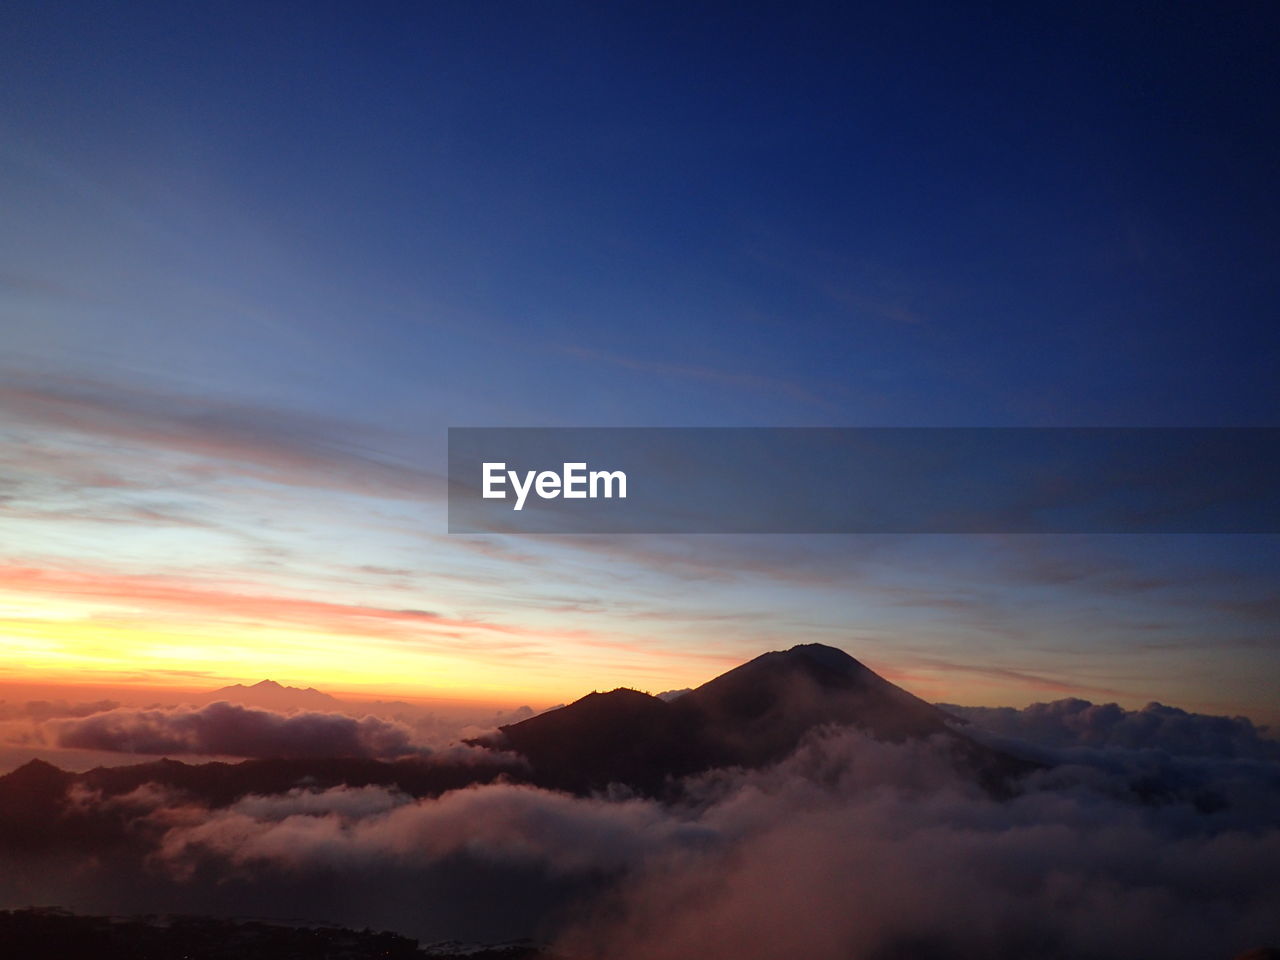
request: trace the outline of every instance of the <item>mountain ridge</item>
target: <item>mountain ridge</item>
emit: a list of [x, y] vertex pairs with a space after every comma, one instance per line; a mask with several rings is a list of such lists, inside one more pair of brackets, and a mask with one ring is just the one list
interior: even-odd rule
[[[280, 793], [296, 787], [386, 785], [419, 797], [501, 779], [587, 796], [619, 783], [640, 794], [660, 797], [679, 796], [681, 779], [720, 767], [761, 767], [782, 760], [816, 729], [853, 726], [882, 741], [938, 739], [959, 768], [995, 793], [1006, 792], [1012, 779], [1041, 765], [981, 743], [954, 729], [951, 715], [892, 684], [841, 650], [811, 643], [763, 654], [670, 701], [627, 688], [591, 693], [567, 705], [498, 728], [496, 733], [463, 742], [491, 751], [471, 756], [384, 760], [352, 758], [260, 758], [231, 763], [188, 764], [168, 759], [70, 774], [43, 760], [33, 760], [0, 778], [0, 808], [9, 818], [2, 832], [23, 843], [44, 828], [73, 784], [109, 797], [122, 796], [150, 782], [218, 807], [247, 795]], [[265, 680], [253, 686], [271, 691], [281, 685]]]
[[302, 688], [284, 685], [270, 679], [265, 679], [250, 685], [238, 683], [222, 687], [201, 696], [198, 702], [209, 703], [224, 700], [244, 705], [281, 710], [340, 710], [345, 704], [339, 699], [312, 687]]
[[649, 795], [669, 793], [675, 780], [718, 767], [759, 767], [783, 759], [814, 729], [830, 726], [855, 726], [877, 739], [895, 742], [938, 738], [946, 743], [958, 762], [994, 790], [1037, 765], [982, 744], [953, 729], [954, 717], [886, 680], [840, 649], [819, 644], [804, 644], [758, 656], [670, 701], [626, 688], [593, 693], [563, 707], [500, 728], [497, 734], [467, 742], [491, 748], [510, 750], [528, 759], [537, 785], [585, 794], [618, 782]]

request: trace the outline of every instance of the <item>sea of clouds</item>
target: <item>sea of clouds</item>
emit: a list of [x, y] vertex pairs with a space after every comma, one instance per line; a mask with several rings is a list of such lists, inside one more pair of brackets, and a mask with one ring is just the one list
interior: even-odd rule
[[[849, 729], [820, 731], [787, 760], [766, 770], [721, 770], [691, 780], [681, 801], [665, 803], [619, 791], [581, 798], [514, 783], [495, 783], [418, 800], [384, 787], [301, 788], [216, 807], [167, 789], [144, 787], [127, 796], [106, 798], [78, 789], [69, 800], [82, 812], [101, 806], [126, 825], [129, 855], [88, 847], [10, 864], [0, 889], [6, 901], [61, 903], [83, 911], [144, 912], [184, 910], [300, 917], [398, 930], [421, 938], [494, 940], [532, 934], [582, 958], [843, 958], [1230, 958], [1252, 946], [1280, 941], [1280, 769], [1260, 731], [1211, 737], [1172, 732], [1160, 711], [1101, 712], [1067, 701], [998, 716], [989, 736], [1008, 746], [1034, 726], [1039, 742], [1019, 741], [1026, 752], [1052, 764], [1026, 780], [1012, 798], [997, 799], [957, 773], [942, 742], [882, 743]], [[112, 709], [81, 717], [43, 719], [64, 743], [168, 746], [259, 756], [263, 742], [308, 757], [322, 740], [368, 758], [424, 750], [407, 725], [332, 715], [280, 714], [216, 704], [162, 711]], [[1151, 712], [1159, 722], [1142, 747], [1124, 731]], [[1183, 728], [1198, 721], [1185, 713], [1174, 718]]]

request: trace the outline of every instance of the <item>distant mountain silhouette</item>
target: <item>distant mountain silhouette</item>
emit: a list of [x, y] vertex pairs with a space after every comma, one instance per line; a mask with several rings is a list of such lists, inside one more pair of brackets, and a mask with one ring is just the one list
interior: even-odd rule
[[237, 763], [214, 762], [190, 764], [168, 759], [117, 767], [99, 767], [83, 773], [66, 772], [37, 758], [0, 778], [0, 850], [32, 850], [94, 846], [126, 841], [125, 824], [133, 816], [128, 806], [107, 803], [77, 804], [69, 801], [71, 788], [102, 800], [124, 797], [149, 784], [170, 791], [175, 802], [196, 802], [211, 807], [224, 807], [250, 795], [278, 795], [298, 787], [321, 790], [333, 787], [384, 786], [414, 797], [428, 797], [507, 776], [519, 778], [506, 757], [494, 756], [491, 766], [471, 759], [455, 761], [441, 758], [412, 758], [390, 762], [360, 758], [253, 759]]
[[389, 932], [348, 929], [328, 923], [201, 916], [82, 916], [54, 906], [0, 911], [0, 949], [14, 958], [95, 958], [101, 960], [167, 960], [178, 957], [208, 959], [234, 957], [238, 960], [497, 960], [553, 960], [553, 955], [529, 939], [489, 945], [450, 941], [421, 946], [417, 940]]
[[346, 706], [341, 700], [311, 687], [300, 688], [283, 685], [267, 678], [252, 685], [236, 684], [217, 689], [199, 698], [201, 702], [210, 703], [224, 700], [239, 704], [286, 712], [293, 710], [340, 711]]
[[[938, 738], [948, 749], [956, 765], [995, 792], [1006, 790], [1011, 779], [1037, 765], [980, 744], [952, 728], [950, 715], [893, 685], [842, 651], [813, 643], [762, 655], [670, 701], [625, 688], [588, 695], [568, 705], [500, 728], [497, 733], [469, 743], [520, 754], [529, 766], [512, 765], [510, 755], [490, 755], [381, 761], [355, 758], [266, 759], [188, 764], [170, 760], [70, 773], [37, 759], [0, 778], [0, 848], [23, 849], [109, 844], [123, 840], [128, 805], [72, 803], [73, 791], [105, 799], [123, 797], [149, 784], [172, 791], [175, 802], [192, 801], [219, 808], [251, 794], [276, 795], [297, 787], [386, 786], [418, 798], [502, 778], [585, 795], [619, 783], [651, 796], [675, 795], [681, 777], [720, 767], [759, 767], [785, 758], [815, 727], [854, 726], [881, 740], [898, 741]], [[327, 695], [265, 682], [244, 689], [262, 696], [316, 702]]]
[[[205, 917], [107, 917], [77, 916], [57, 908], [0, 911], [0, 947], [11, 957], [97, 958], [101, 960], [235, 957], [239, 960], [274, 960], [285, 957], [302, 960], [419, 960], [423, 956], [416, 941], [393, 933], [349, 930], [327, 925], [290, 926], [278, 923]], [[512, 952], [491, 955], [508, 960], [539, 956], [536, 951]], [[440, 960], [450, 960], [455, 955], [443, 955]]]
[[618, 782], [650, 794], [664, 793], [674, 779], [720, 766], [763, 766], [789, 755], [811, 729], [829, 725], [858, 727], [877, 739], [895, 742], [938, 736], [948, 744], [957, 762], [994, 789], [1035, 765], [982, 745], [951, 728], [951, 716], [890, 683], [841, 650], [815, 643], [762, 655], [674, 699], [666, 700], [628, 689], [592, 694], [564, 707], [500, 729], [498, 734], [473, 742], [514, 751], [529, 759], [536, 784], [582, 794]]

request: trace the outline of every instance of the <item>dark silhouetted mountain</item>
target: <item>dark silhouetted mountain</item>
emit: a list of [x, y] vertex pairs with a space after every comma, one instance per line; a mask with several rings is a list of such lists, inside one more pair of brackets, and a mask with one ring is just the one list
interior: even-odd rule
[[447, 942], [421, 947], [417, 940], [394, 933], [347, 929], [336, 925], [315, 922], [198, 916], [81, 916], [54, 906], [0, 911], [0, 955], [16, 958], [123, 960], [367, 960], [554, 960], [553, 956], [535, 942], [527, 940], [488, 945]]
[[126, 794], [147, 783], [171, 788], [211, 806], [224, 806], [250, 794], [268, 795], [285, 792], [301, 785], [316, 789], [343, 786], [387, 786], [416, 797], [437, 795], [448, 790], [495, 779], [510, 768], [499, 763], [490, 766], [464, 762], [458, 763], [413, 758], [387, 762], [365, 758], [254, 759], [232, 764], [218, 762], [191, 764], [165, 759], [156, 762], [122, 767], [100, 767], [78, 776], [76, 782], [107, 797]]
[[393, 960], [421, 958], [417, 941], [391, 933], [349, 930], [333, 926], [290, 926], [258, 921], [242, 921], [205, 917], [167, 917], [161, 922], [145, 918], [94, 917], [73, 915], [61, 910], [45, 908], [0, 912], [0, 948], [7, 957], [94, 958], [101, 960], [169, 960], [180, 957], [195, 960], [274, 960], [287, 957], [299, 960]]
[[739, 763], [753, 765], [778, 759], [790, 752], [804, 733], [816, 726], [829, 724], [857, 726], [880, 740], [898, 741], [947, 733], [947, 714], [885, 680], [845, 652], [816, 643], [765, 654], [710, 681], [673, 702], [677, 709], [696, 716], [706, 735], [719, 741], [718, 748], [734, 755]]
[[670, 701], [625, 689], [592, 694], [564, 707], [501, 729], [498, 735], [477, 742], [513, 750], [529, 760], [537, 784], [580, 793], [601, 789], [616, 781], [652, 795], [664, 792], [675, 778], [719, 767], [765, 765], [789, 755], [808, 732], [822, 726], [853, 726], [887, 742], [939, 737], [949, 744], [957, 762], [993, 788], [1034, 765], [980, 744], [951, 728], [949, 715], [887, 681], [844, 652], [828, 646], [811, 644], [762, 655]]
[[412, 758], [391, 762], [358, 758], [314, 759], [269, 759], [191, 764], [166, 759], [127, 766], [97, 768], [80, 774], [66, 772], [36, 759], [0, 778], [0, 851], [92, 847], [96, 849], [125, 839], [125, 824], [137, 814], [128, 803], [76, 803], [76, 792], [102, 800], [125, 797], [145, 787], [170, 791], [172, 804], [195, 803], [210, 807], [224, 807], [248, 795], [276, 795], [297, 788], [321, 790], [332, 787], [387, 786], [413, 797], [428, 797], [475, 784], [489, 783], [514, 772], [507, 759], [495, 755], [493, 764]]
[[268, 679], [249, 686], [236, 684], [218, 689], [199, 698], [200, 702], [228, 701], [239, 704], [287, 712], [292, 710], [341, 711], [344, 707], [343, 702], [337, 698], [310, 687], [300, 688], [282, 685], [272, 680]]
[[[190, 764], [167, 760], [69, 774], [36, 759], [0, 779], [0, 841], [8, 848], [112, 842], [130, 815], [127, 804], [76, 804], [76, 792], [102, 799], [122, 798], [147, 786], [172, 793], [171, 803], [191, 802], [210, 807], [226, 806], [250, 794], [272, 795], [298, 788], [384, 786], [417, 798], [504, 778], [585, 795], [617, 783], [654, 796], [671, 793], [681, 777], [720, 767], [760, 767], [784, 758], [815, 728], [850, 725], [888, 742], [939, 737], [949, 748], [957, 764], [995, 791], [1035, 765], [974, 741], [949, 726], [950, 716], [890, 683], [841, 651], [818, 644], [763, 655], [671, 701], [626, 689], [591, 694], [571, 704], [500, 728], [499, 733], [474, 743], [513, 751], [529, 761], [527, 769], [512, 766], [510, 756], [491, 755], [493, 763], [443, 756], [390, 762], [356, 758], [265, 759]], [[288, 690], [273, 684], [267, 691]]]
[[40, 843], [43, 834], [57, 821], [69, 788], [77, 777], [37, 758], [0, 778], [0, 839], [6, 848], [27, 848]]
[[617, 782], [654, 792], [670, 777], [677, 777], [700, 769], [698, 754], [685, 751], [690, 745], [681, 742], [682, 729], [668, 702], [635, 690], [617, 689], [607, 693], [594, 692], [569, 705], [502, 728], [497, 738], [482, 738], [479, 743], [511, 749], [527, 758], [534, 770], [533, 779], [537, 784], [582, 793]]
[[52, 764], [37, 758], [30, 761], [0, 779], [0, 785], [17, 793], [39, 796], [51, 791], [62, 792], [75, 778], [74, 774], [63, 771]]

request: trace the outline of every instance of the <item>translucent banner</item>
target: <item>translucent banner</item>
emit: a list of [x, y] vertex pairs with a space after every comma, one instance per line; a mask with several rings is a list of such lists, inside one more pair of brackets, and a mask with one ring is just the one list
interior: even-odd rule
[[1280, 533], [1280, 428], [1067, 428], [455, 428], [449, 430], [449, 530], [461, 533]]

